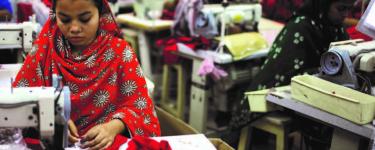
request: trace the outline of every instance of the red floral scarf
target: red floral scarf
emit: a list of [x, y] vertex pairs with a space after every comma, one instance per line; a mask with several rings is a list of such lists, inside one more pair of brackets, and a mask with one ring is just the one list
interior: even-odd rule
[[159, 123], [155, 112], [153, 103], [148, 94], [145, 80], [135, 54], [126, 41], [120, 38], [120, 33], [106, 0], [102, 0], [104, 5], [101, 12], [99, 29], [96, 40], [77, 56], [73, 56], [68, 42], [64, 37], [56, 24], [55, 18], [53, 13], [44, 26], [40, 34], [17, 76], [13, 86], [18, 87], [47, 86], [52, 86], [52, 74], [56, 74], [62, 76], [63, 85], [69, 86], [71, 92], [71, 118], [75, 123], [79, 130], [79, 134], [82, 135], [95, 125], [107, 122], [113, 119], [121, 119], [125, 124], [131, 135], [150, 136], [160, 136], [160, 130]]

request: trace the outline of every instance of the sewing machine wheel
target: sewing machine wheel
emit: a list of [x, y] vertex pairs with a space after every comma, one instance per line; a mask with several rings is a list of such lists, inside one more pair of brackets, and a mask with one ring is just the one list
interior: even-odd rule
[[338, 73], [340, 71], [343, 64], [343, 61], [339, 54], [333, 51], [334, 52], [327, 52], [322, 55], [320, 62], [321, 67], [321, 71], [328, 75], [334, 75]]

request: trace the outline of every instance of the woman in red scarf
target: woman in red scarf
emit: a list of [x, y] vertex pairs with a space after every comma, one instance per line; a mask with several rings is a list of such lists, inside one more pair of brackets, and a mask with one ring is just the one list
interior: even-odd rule
[[52, 74], [56, 74], [62, 77], [63, 84], [69, 86], [71, 93], [71, 119], [68, 124], [70, 132], [69, 138], [70, 142], [77, 142], [80, 137], [85, 142], [83, 147], [93, 149], [101, 149], [111, 145], [116, 135], [125, 131], [129, 132], [131, 136], [160, 136], [160, 130], [159, 123], [155, 112], [153, 103], [148, 94], [145, 80], [135, 54], [126, 41], [120, 38], [120, 33], [112, 15], [106, 0], [55, 0], [52, 2], [53, 12], [50, 18], [46, 23], [43, 28], [31, 51], [27, 57], [22, 68], [19, 72], [12, 86], [19, 87], [48, 86], [52, 86]]

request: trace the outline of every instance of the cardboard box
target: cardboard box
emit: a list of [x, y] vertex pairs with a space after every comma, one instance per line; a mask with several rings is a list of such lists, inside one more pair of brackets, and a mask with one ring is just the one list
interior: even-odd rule
[[[186, 123], [170, 114], [164, 110], [159, 107], [156, 107], [156, 112], [158, 116], [161, 128], [162, 136], [170, 136], [179, 135], [196, 134], [200, 134], [199, 132]], [[210, 142], [219, 150], [234, 150], [233, 148], [219, 138], [209, 138]]]
[[156, 111], [160, 124], [161, 128], [162, 136], [183, 135], [192, 134], [199, 134], [199, 132], [190, 126], [186, 123], [170, 114], [164, 110], [159, 107], [156, 107]]
[[217, 150], [234, 150], [234, 148], [233, 148], [223, 141], [221, 139], [217, 138], [209, 138], [210, 142], [215, 146]]

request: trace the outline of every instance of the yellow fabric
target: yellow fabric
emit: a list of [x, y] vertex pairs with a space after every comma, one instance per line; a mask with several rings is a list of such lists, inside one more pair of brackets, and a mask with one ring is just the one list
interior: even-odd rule
[[[259, 33], [257, 32], [248, 32], [244, 33], [236, 34], [225, 36], [224, 41], [225, 39], [225, 45], [226, 47], [232, 55], [233, 56], [233, 60], [239, 60], [247, 57], [261, 49], [267, 48], [268, 46], [266, 39]], [[220, 40], [220, 37], [218, 37], [217, 40]]]

